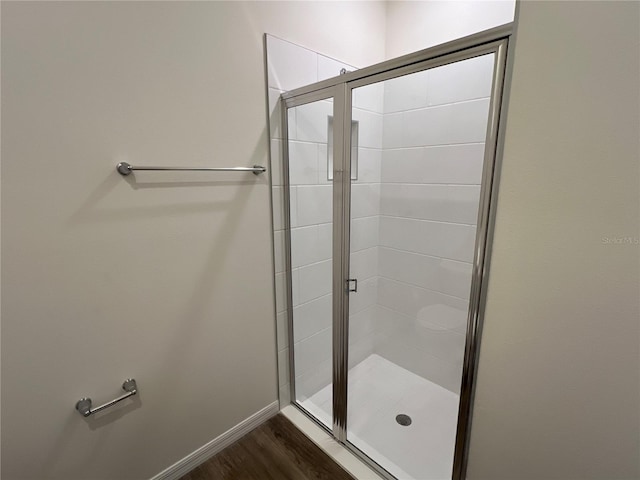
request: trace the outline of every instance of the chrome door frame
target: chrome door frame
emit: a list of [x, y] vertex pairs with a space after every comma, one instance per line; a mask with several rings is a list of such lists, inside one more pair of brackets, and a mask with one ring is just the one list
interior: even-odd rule
[[474, 392], [483, 319], [485, 309], [491, 244], [495, 223], [499, 171], [501, 166], [504, 135], [504, 115], [505, 81], [509, 44], [514, 25], [510, 23], [489, 30], [296, 89], [282, 94], [285, 209], [285, 236], [288, 308], [290, 351], [290, 378], [292, 403], [328, 432], [326, 427], [296, 402], [295, 389], [290, 247], [287, 108], [327, 98], [334, 98], [333, 263], [333, 427], [331, 432], [336, 439], [370, 466], [384, 478], [396, 479], [347, 439], [347, 392], [349, 325], [349, 301], [346, 281], [349, 277], [351, 180], [350, 175], [351, 127], [352, 113], [351, 102], [353, 89], [390, 79], [487, 54], [494, 54], [494, 65], [478, 216], [460, 397], [452, 479], [463, 480], [466, 474]]

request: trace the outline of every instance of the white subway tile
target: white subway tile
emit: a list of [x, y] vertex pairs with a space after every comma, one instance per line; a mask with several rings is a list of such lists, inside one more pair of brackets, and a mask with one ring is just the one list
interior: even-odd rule
[[376, 304], [378, 291], [378, 277], [372, 277], [358, 282], [358, 291], [349, 294], [349, 310], [350, 314], [355, 314], [366, 308], [370, 307]]
[[489, 104], [489, 99], [485, 98], [451, 105], [451, 122], [449, 126], [449, 135], [447, 143], [453, 144], [458, 143], [485, 142], [486, 137], [488, 120]]
[[299, 268], [299, 304], [305, 303], [321, 296], [329, 294], [332, 290], [332, 261], [328, 260]]
[[298, 306], [294, 308], [293, 314], [294, 336], [294, 342], [297, 343], [327, 328], [330, 328], [332, 324], [332, 295], [328, 294]]
[[472, 264], [470, 263], [441, 259], [438, 271], [439, 286], [438, 290], [446, 294], [461, 298], [465, 300], [469, 300], [472, 275]]
[[269, 114], [269, 118], [270, 138], [275, 139], [279, 139], [283, 138], [282, 131], [282, 116], [280, 99], [281, 91], [270, 87], [268, 90]]
[[328, 117], [333, 115], [333, 102], [323, 100], [295, 107], [296, 113], [296, 139], [301, 141], [321, 143], [328, 143]]
[[349, 322], [349, 340], [355, 342], [374, 332], [376, 327], [375, 318], [377, 306], [375, 304], [356, 313], [350, 311]]
[[318, 175], [317, 150], [317, 144], [313, 143], [300, 142], [296, 141], [289, 141], [289, 179], [290, 185], [300, 185], [317, 184]]
[[279, 273], [275, 275], [275, 286], [276, 308], [276, 312], [279, 313], [286, 311], [287, 307], [286, 284], [286, 278], [284, 273]]
[[274, 230], [282, 230], [284, 227], [284, 208], [283, 187], [278, 186], [274, 186], [272, 189], [273, 226]]
[[403, 113], [402, 130], [403, 138], [400, 147], [410, 147], [442, 145], [477, 142], [484, 142], [487, 128], [489, 99], [479, 99], [455, 104], [451, 104], [410, 111]]
[[323, 55], [318, 54], [318, 81], [320, 81], [338, 76], [341, 74], [340, 72], [343, 68], [349, 71], [355, 70], [355, 67], [338, 61]]
[[396, 113], [392, 114], [385, 114], [383, 117], [383, 135], [382, 144], [384, 149], [407, 147], [404, 140], [403, 123], [403, 113]]
[[318, 261], [324, 260], [331, 259], [333, 250], [333, 223], [327, 223], [323, 224], [318, 224]]
[[356, 278], [360, 281], [376, 276], [378, 273], [378, 246], [350, 253], [350, 275], [352, 278]]
[[280, 410], [291, 403], [290, 389], [290, 385], [291, 384], [287, 383], [284, 385], [279, 387], [279, 394]]
[[[426, 169], [424, 159], [424, 148], [407, 148], [405, 149], [386, 149], [382, 150], [381, 159], [381, 183], [429, 183], [424, 181], [425, 178], [429, 178], [424, 171]], [[385, 123], [387, 117], [385, 115]]]
[[351, 218], [357, 218], [378, 215], [380, 210], [380, 184], [360, 184], [354, 183], [351, 188]]
[[380, 183], [381, 175], [381, 168], [382, 150], [369, 148], [358, 148], [358, 177], [355, 183]]
[[[302, 402], [315, 394], [323, 388], [330, 384], [332, 380], [332, 358], [329, 356], [309, 370], [301, 374], [296, 368], [296, 396], [298, 401]], [[331, 405], [328, 405], [328, 410], [331, 411]], [[328, 426], [331, 426], [329, 421]]]
[[427, 80], [427, 93], [428, 105], [435, 105], [462, 101], [490, 96], [493, 73], [494, 54], [489, 54], [435, 68], [428, 71]]
[[315, 225], [305, 227], [298, 227], [291, 230], [291, 259], [292, 267], [295, 268], [320, 261], [317, 257], [318, 237], [317, 226]]
[[287, 126], [287, 133], [289, 141], [293, 140], [297, 140], [297, 112], [296, 108], [289, 108], [287, 111], [287, 117], [288, 121]]
[[[273, 204], [273, 218], [274, 230], [281, 230], [285, 228], [285, 224], [284, 209], [288, 207], [285, 206], [284, 191], [284, 187], [280, 186], [275, 186], [272, 188]], [[291, 227], [297, 226], [297, 187], [290, 187], [290, 215]]]
[[310, 371], [317, 369], [320, 363], [332, 358], [332, 330], [328, 328], [314, 335], [294, 344], [295, 366], [296, 377]]
[[331, 232], [331, 224], [323, 224], [322, 226], [314, 225], [306, 227], [299, 227], [291, 230], [291, 261], [294, 268], [314, 263], [331, 258], [332, 245]]
[[318, 156], [317, 171], [318, 173], [317, 184], [323, 184], [328, 185], [332, 184], [332, 180], [328, 180], [328, 152], [327, 154], [328, 146], [325, 144], [318, 144]]
[[293, 228], [298, 226], [298, 187], [292, 186], [289, 189], [289, 200], [290, 206], [289, 204], [290, 212], [290, 227]]
[[469, 262], [473, 260], [475, 241], [475, 226], [455, 224], [382, 216], [380, 220], [380, 245], [388, 247], [461, 261]]
[[285, 385], [289, 382], [289, 350], [290, 349], [286, 348], [278, 352], [278, 370], [279, 386], [281, 387]]
[[274, 232], [274, 261], [275, 273], [282, 273], [285, 269], [285, 264], [284, 253], [285, 247], [284, 230], [278, 230]]
[[354, 108], [352, 112], [353, 120], [358, 121], [358, 147], [382, 148], [383, 138], [383, 115], [365, 110]]
[[270, 168], [272, 185], [275, 186], [281, 186], [284, 184], [283, 171], [282, 140], [276, 139], [272, 139], [270, 143], [271, 159], [271, 170]]
[[423, 71], [384, 81], [384, 109], [385, 113], [397, 112], [421, 108], [427, 106], [427, 71]]
[[277, 314], [276, 322], [277, 344], [278, 351], [281, 351], [288, 347], [289, 344], [288, 339], [288, 335], [287, 312], [282, 312]]
[[292, 90], [316, 82], [318, 77], [317, 64], [317, 54], [312, 51], [269, 35], [267, 41], [268, 86], [282, 90]]
[[480, 184], [481, 180], [484, 154], [484, 144], [477, 144], [438, 146], [434, 147], [384, 150], [382, 154], [381, 171], [381, 182], [402, 183], [436, 183], [459, 184]]
[[432, 145], [439, 145], [453, 143], [450, 141], [451, 135], [451, 130], [459, 128], [454, 123], [454, 105], [442, 106], [409, 111], [402, 114], [403, 121], [402, 124], [402, 143], [398, 146], [405, 147], [414, 147]]
[[378, 262], [379, 275], [391, 279], [419, 286], [428, 289], [437, 290], [439, 285], [438, 278], [438, 270], [441, 259], [436, 257], [427, 256], [405, 251], [392, 249], [384, 247], [379, 247], [379, 264]]
[[459, 306], [455, 307], [448, 304], [451, 303], [450, 298], [443, 297], [444, 303], [432, 305], [420, 310], [417, 317], [418, 325], [423, 325], [428, 328], [439, 330], [443, 329], [453, 331], [460, 335], [466, 335], [468, 311], [467, 303], [463, 302]]
[[378, 265], [379, 275], [387, 278], [433, 290], [465, 300], [469, 298], [472, 264], [454, 261], [398, 250], [380, 247]]
[[437, 292], [408, 284], [398, 282], [381, 276], [378, 280], [378, 303], [383, 306], [395, 311], [402, 313], [411, 319], [416, 319], [421, 309], [437, 304], [441, 303], [442, 294]]
[[376, 83], [357, 88], [353, 90], [352, 104], [356, 108], [367, 110], [378, 113], [384, 113], [384, 83]]
[[368, 248], [374, 247], [378, 245], [379, 237], [378, 232], [380, 223], [378, 215], [373, 217], [357, 218], [351, 220], [350, 238], [351, 252], [354, 252]]
[[406, 217], [421, 219], [470, 224], [475, 224], [477, 220], [480, 186], [470, 185], [433, 185], [399, 184], [382, 184], [380, 192], [380, 211], [382, 215]]
[[292, 295], [292, 302], [294, 307], [300, 304], [299, 285], [299, 269], [296, 268], [291, 271]]
[[332, 185], [320, 186], [301, 186], [297, 187], [297, 225], [300, 226], [323, 223], [327, 223], [332, 221]]

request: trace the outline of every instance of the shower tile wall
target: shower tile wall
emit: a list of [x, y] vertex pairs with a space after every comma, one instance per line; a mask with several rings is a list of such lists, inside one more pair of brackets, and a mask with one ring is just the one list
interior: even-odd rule
[[493, 56], [485, 56], [385, 82], [384, 101], [384, 127], [381, 172], [377, 319], [379, 328], [375, 346], [375, 353], [454, 392], [459, 393], [476, 226], [493, 61]]

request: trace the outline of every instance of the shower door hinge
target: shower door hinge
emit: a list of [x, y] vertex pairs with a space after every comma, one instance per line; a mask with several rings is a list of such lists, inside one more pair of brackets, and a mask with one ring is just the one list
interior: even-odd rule
[[[346, 282], [346, 290], [348, 293], [351, 292], [357, 293], [357, 279], [347, 279]], [[351, 288], [351, 283], [353, 283], [353, 288]]]

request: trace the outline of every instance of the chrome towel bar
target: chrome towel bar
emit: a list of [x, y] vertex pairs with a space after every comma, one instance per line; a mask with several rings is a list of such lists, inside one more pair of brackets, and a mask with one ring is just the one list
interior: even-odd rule
[[172, 167], [150, 166], [133, 166], [125, 162], [119, 162], [116, 168], [121, 175], [126, 176], [130, 174], [134, 171], [226, 171], [247, 172], [251, 172], [257, 175], [266, 171], [265, 167], [259, 165], [255, 165], [252, 167]]
[[95, 413], [110, 407], [125, 399], [137, 394], [138, 393], [136, 381], [133, 379], [126, 379], [122, 385], [122, 389], [127, 393], [93, 409], [91, 408], [92, 402], [91, 398], [81, 398], [76, 404], [76, 410], [85, 417], [87, 417]]

